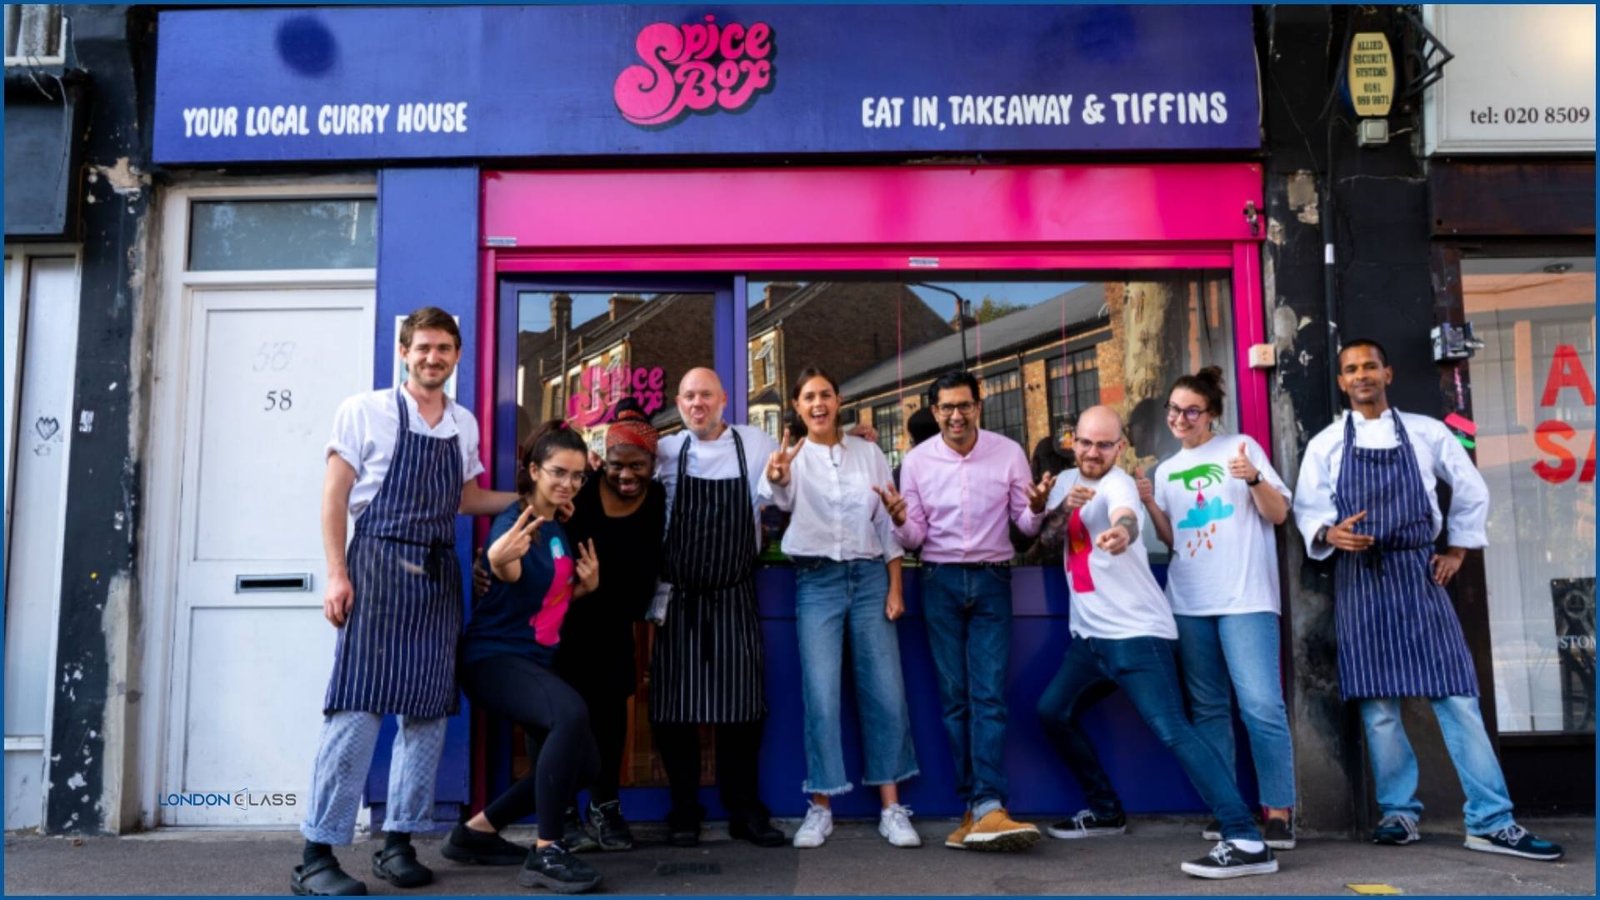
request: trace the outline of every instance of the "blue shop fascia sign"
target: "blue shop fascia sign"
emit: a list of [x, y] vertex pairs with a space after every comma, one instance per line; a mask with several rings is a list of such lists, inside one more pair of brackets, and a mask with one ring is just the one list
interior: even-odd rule
[[1250, 8], [1246, 6], [604, 6], [277, 8], [165, 11], [159, 16], [155, 156], [165, 164], [281, 161], [913, 152], [1249, 150], [1260, 147], [1260, 104]]

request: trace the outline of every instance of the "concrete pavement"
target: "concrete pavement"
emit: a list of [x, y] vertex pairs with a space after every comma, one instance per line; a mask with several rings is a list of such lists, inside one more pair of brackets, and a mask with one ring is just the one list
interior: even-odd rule
[[[920, 849], [893, 849], [876, 834], [875, 822], [840, 822], [825, 846], [816, 850], [763, 849], [727, 838], [725, 828], [711, 824], [699, 849], [667, 847], [660, 825], [635, 826], [643, 842], [632, 852], [587, 855], [605, 877], [599, 892], [612, 894], [917, 895], [1149, 894], [1154, 895], [1355, 895], [1348, 883], [1384, 883], [1412, 895], [1559, 895], [1596, 893], [1594, 820], [1590, 818], [1526, 819], [1523, 825], [1566, 846], [1568, 856], [1556, 863], [1544, 863], [1470, 851], [1461, 846], [1462, 835], [1440, 822], [1425, 823], [1424, 842], [1406, 847], [1379, 847], [1346, 838], [1302, 835], [1299, 849], [1280, 853], [1279, 875], [1206, 882], [1180, 873], [1179, 862], [1204, 855], [1211, 845], [1197, 837], [1202, 820], [1135, 818], [1127, 836], [1071, 842], [1048, 839], [1018, 855], [959, 852], [941, 846], [954, 821], [915, 820], [926, 844]], [[186, 831], [80, 838], [11, 834], [5, 840], [6, 894], [287, 894], [290, 869], [299, 861], [300, 838], [292, 832]], [[412, 894], [475, 895], [542, 893], [515, 885], [516, 868], [465, 868], [442, 859], [437, 852], [442, 833], [417, 838], [421, 860], [437, 872], [437, 882]], [[361, 835], [354, 847], [337, 849], [346, 870], [367, 882], [374, 895], [405, 893], [370, 876], [370, 857], [382, 841]], [[520, 843], [531, 843], [532, 831], [518, 827], [507, 835]], [[785, 820], [779, 824], [791, 835], [797, 823]]]

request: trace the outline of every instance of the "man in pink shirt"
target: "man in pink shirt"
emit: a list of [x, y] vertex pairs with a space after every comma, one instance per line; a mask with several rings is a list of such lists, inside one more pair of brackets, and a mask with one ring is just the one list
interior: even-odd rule
[[1007, 713], [1004, 697], [1012, 613], [1009, 563], [1014, 553], [1009, 537], [1009, 522], [1030, 537], [1037, 533], [1054, 478], [1047, 473], [1036, 486], [1031, 482], [1029, 462], [1021, 446], [1003, 435], [979, 429], [981, 402], [976, 378], [964, 370], [943, 374], [930, 388], [930, 399], [940, 430], [940, 439], [922, 442], [904, 457], [899, 492], [891, 485], [877, 490], [896, 526], [896, 535], [906, 548], [921, 548], [923, 605], [939, 682], [943, 716], [955, 761], [958, 793], [969, 805], [961, 826], [946, 839], [946, 846], [957, 849], [1005, 851], [1026, 849], [1041, 837], [1035, 825], [1012, 821], [1005, 809], [1007, 782], [1002, 766]]

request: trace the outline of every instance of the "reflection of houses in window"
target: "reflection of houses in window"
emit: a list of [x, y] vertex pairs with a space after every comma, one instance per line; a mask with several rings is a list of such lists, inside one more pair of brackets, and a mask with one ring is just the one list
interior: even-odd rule
[[903, 284], [886, 282], [815, 282], [808, 284], [774, 283], [767, 286], [760, 302], [750, 307], [747, 344], [749, 384], [748, 421], [777, 437], [787, 412], [794, 381], [806, 366], [818, 366], [843, 383], [885, 359], [893, 359], [898, 345], [917, 346], [949, 337], [952, 326]]
[[676, 427], [678, 417], [674, 401], [678, 382], [689, 368], [712, 365], [712, 349], [708, 323], [713, 320], [714, 297], [710, 294], [610, 295], [603, 313], [574, 324], [572, 296], [564, 293], [534, 293], [530, 298], [549, 299], [551, 328], [543, 332], [521, 331], [518, 336], [519, 441], [537, 421], [588, 413], [597, 416], [622, 396], [633, 395], [651, 412], [658, 427]]
[[1099, 403], [1099, 369], [1095, 350], [1083, 349], [1049, 359], [1047, 370], [1047, 393], [1049, 400], [1050, 434], [1059, 438], [1076, 422], [1077, 417], [1084, 409]]
[[[981, 359], [978, 355], [979, 337], [970, 325], [965, 338], [969, 367], [979, 378], [984, 397], [981, 427], [1009, 435], [1028, 451], [1040, 440], [1054, 433], [1047, 383], [1047, 367], [1051, 360], [1076, 360], [1080, 377], [1074, 384], [1080, 403], [1121, 403], [1125, 394], [1114, 386], [1120, 384], [1123, 353], [1113, 337], [1112, 321], [1122, 312], [1122, 284], [1089, 283], [1014, 313], [983, 323], [981, 327]], [[906, 350], [898, 361], [891, 352], [887, 359], [846, 382], [841, 389], [848, 401], [846, 419], [853, 413], [877, 427], [878, 416], [888, 414], [896, 424], [892, 458], [898, 458], [910, 445], [899, 423], [926, 403], [926, 393], [935, 377], [962, 367], [962, 335], [952, 334], [921, 346], [905, 341]], [[1101, 393], [1099, 371], [1104, 370], [1111, 386]]]
[[903, 410], [897, 402], [889, 402], [872, 407], [871, 422], [877, 433], [877, 442], [888, 458], [891, 466], [899, 466], [904, 452], [901, 448], [904, 419]]

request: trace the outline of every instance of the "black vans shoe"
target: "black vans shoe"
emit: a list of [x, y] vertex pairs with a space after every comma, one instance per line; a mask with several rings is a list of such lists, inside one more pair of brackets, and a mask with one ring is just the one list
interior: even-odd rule
[[1070, 819], [1057, 822], [1048, 826], [1046, 831], [1052, 838], [1068, 840], [1119, 835], [1126, 833], [1126, 815], [1120, 812], [1113, 816], [1098, 816], [1087, 808], [1080, 811]]
[[600, 883], [601, 877], [598, 872], [572, 853], [560, 842], [554, 842], [542, 848], [537, 848], [529, 852], [518, 878], [518, 884], [524, 887], [543, 887], [554, 892], [567, 894], [582, 893], [593, 889]]
[[1278, 871], [1278, 861], [1274, 858], [1271, 848], [1265, 846], [1257, 853], [1248, 853], [1229, 841], [1220, 841], [1206, 857], [1183, 863], [1181, 867], [1184, 872], [1192, 876], [1211, 879], [1222, 879], [1274, 873]]

